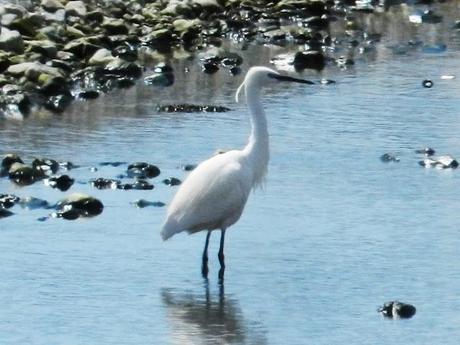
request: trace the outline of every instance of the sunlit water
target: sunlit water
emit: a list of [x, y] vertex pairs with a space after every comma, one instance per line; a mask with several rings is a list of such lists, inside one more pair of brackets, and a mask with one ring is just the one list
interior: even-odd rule
[[[338, 82], [331, 85], [270, 87], [265, 94], [271, 137], [271, 159], [265, 188], [252, 194], [241, 220], [227, 232], [226, 248], [227, 276], [223, 288], [217, 282], [218, 233], [212, 236], [209, 283], [200, 277], [200, 262], [205, 233], [189, 236], [180, 234], [164, 244], [158, 236], [166, 208], [136, 208], [129, 203], [140, 198], [168, 203], [177, 187], [167, 187], [160, 181], [170, 176], [186, 178], [180, 165], [199, 162], [218, 150], [244, 146], [249, 129], [248, 115], [243, 104], [234, 104], [233, 95], [242, 77], [226, 77], [224, 70], [213, 76], [200, 75], [192, 81], [177, 68], [178, 80], [174, 87], [164, 90], [143, 86], [106, 96], [94, 102], [78, 103], [61, 116], [35, 116], [23, 122], [0, 121], [0, 146], [2, 153], [16, 152], [29, 162], [35, 156], [71, 161], [82, 167], [67, 172], [78, 180], [69, 192], [82, 191], [102, 199], [105, 206], [103, 214], [93, 219], [70, 221], [55, 219], [39, 222], [50, 211], [13, 209], [16, 215], [0, 220], [0, 339], [2, 344], [221, 344], [457, 344], [460, 336], [460, 235], [460, 215], [459, 171], [420, 168], [415, 150], [427, 146], [460, 159], [459, 119], [460, 99], [460, 55], [458, 47], [433, 56], [419, 51], [377, 59], [345, 71], [330, 69], [325, 76]], [[114, 178], [127, 167], [98, 167], [100, 161], [145, 161], [159, 165], [162, 171], [152, 191], [95, 190], [87, 180], [98, 177]], [[156, 104], [169, 102], [225, 105], [233, 109], [228, 113], [157, 114]], [[39, 197], [54, 202], [67, 195], [38, 183], [22, 189], [1, 178], [0, 193]], [[375, 311], [380, 304], [395, 299], [415, 304], [418, 313], [411, 320], [385, 320]], [[259, 47], [245, 63], [267, 63], [271, 49]], [[385, 164], [378, 158], [388, 151], [400, 156], [400, 163]], [[435, 85], [430, 90], [421, 86], [423, 79], [432, 79]], [[457, 79], [441, 80], [440, 75], [456, 75]], [[378, 53], [388, 52], [382, 43]], [[306, 74], [316, 81], [322, 76]]]

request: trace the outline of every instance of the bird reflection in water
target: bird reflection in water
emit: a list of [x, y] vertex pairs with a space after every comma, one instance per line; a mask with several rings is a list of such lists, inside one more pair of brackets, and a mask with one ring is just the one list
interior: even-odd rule
[[162, 299], [167, 311], [167, 315], [172, 333], [172, 344], [203, 345], [224, 345], [228, 344], [257, 345], [266, 345], [267, 341], [263, 332], [259, 325], [255, 322], [251, 323], [245, 323], [242, 313], [235, 299], [225, 297], [223, 284], [219, 284], [219, 289], [218, 294], [210, 294], [208, 282], [205, 282], [205, 287], [204, 296], [190, 292], [177, 293], [175, 290], [167, 289], [162, 289]]

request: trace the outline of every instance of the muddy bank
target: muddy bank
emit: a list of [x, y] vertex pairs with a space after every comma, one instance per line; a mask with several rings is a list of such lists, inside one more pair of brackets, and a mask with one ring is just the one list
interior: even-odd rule
[[[285, 0], [269, 2], [230, 0], [148, 1], [87, 1], [44, 0], [40, 1], [25, 1], [20, 4], [3, 4], [0, 8], [2, 30], [0, 36], [0, 85], [2, 92], [0, 99], [0, 112], [3, 116], [20, 118], [39, 108], [60, 114], [75, 100], [89, 100], [116, 88], [130, 88], [142, 75], [146, 84], [155, 87], [168, 87], [175, 83], [175, 71], [171, 66], [175, 60], [194, 59], [204, 74], [212, 74], [223, 68], [231, 75], [238, 75], [243, 61], [241, 51], [252, 43], [294, 48], [272, 60], [275, 65], [290, 65], [297, 71], [308, 69], [321, 71], [332, 66], [346, 68], [355, 65], [355, 54], [375, 54], [375, 44], [387, 35], [396, 34], [380, 23], [397, 15], [400, 20], [407, 21], [408, 30], [414, 30], [422, 26], [440, 28], [455, 35], [460, 25], [451, 18], [446, 22], [442, 13], [445, 3], [432, 2], [409, 6], [403, 4], [344, 1], [309, 1]], [[403, 50], [417, 47], [435, 52], [443, 52], [448, 48], [440, 42], [409, 42], [404, 46], [394, 48]]]

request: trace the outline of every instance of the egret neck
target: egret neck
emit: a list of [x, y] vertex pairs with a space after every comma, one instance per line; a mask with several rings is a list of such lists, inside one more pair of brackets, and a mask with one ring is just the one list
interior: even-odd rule
[[247, 106], [251, 115], [251, 133], [247, 144], [243, 151], [244, 151], [248, 158], [248, 160], [252, 165], [253, 176], [254, 182], [254, 186], [260, 185], [263, 181], [266, 173], [269, 159], [269, 137], [266, 117], [260, 99], [260, 86], [254, 85], [250, 81], [246, 81], [244, 88]]

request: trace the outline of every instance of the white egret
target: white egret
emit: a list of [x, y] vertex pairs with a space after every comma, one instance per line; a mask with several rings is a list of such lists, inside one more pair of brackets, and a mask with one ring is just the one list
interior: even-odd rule
[[212, 157], [198, 165], [190, 174], [181, 185], [168, 208], [161, 235], [165, 241], [175, 234], [185, 231], [191, 234], [207, 229], [207, 234], [202, 259], [202, 274], [206, 279], [208, 272], [208, 247], [211, 231], [221, 229], [220, 248], [218, 254], [220, 264], [219, 279], [223, 279], [225, 267], [224, 260], [224, 247], [225, 231], [239, 219], [242, 213], [251, 189], [261, 184], [266, 173], [269, 159], [269, 137], [266, 118], [260, 99], [261, 88], [268, 83], [276, 81], [285, 81], [312, 84], [310, 81], [282, 75], [275, 71], [266, 67], [251, 67], [247, 73], [243, 82], [236, 91], [236, 102], [243, 88], [251, 117], [251, 132], [247, 145], [241, 150], [232, 150]]

